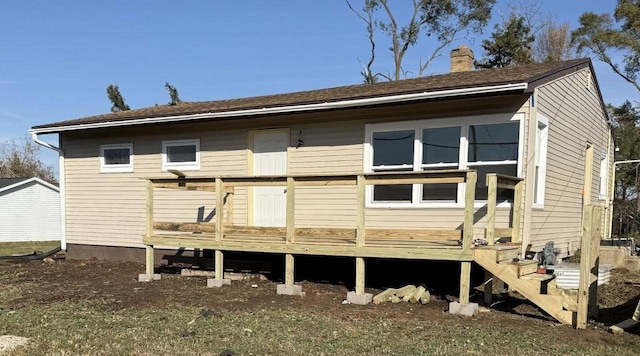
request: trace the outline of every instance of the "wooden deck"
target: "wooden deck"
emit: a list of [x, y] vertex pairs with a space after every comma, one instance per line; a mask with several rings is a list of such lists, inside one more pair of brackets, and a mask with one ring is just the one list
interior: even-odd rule
[[[153, 247], [159, 246], [210, 249], [215, 250], [216, 278], [222, 279], [223, 251], [259, 252], [284, 254], [286, 263], [285, 285], [293, 285], [294, 255], [317, 255], [354, 257], [356, 265], [356, 294], [364, 294], [364, 258], [398, 258], [457, 261], [461, 262], [460, 301], [464, 304], [468, 302], [470, 285], [470, 270], [473, 259], [473, 234], [475, 191], [477, 178], [475, 170], [439, 170], [435, 171], [354, 174], [188, 178], [178, 172], [175, 178], [147, 178], [147, 203], [146, 232], [142, 240], [147, 247], [147, 273], [153, 273]], [[370, 185], [434, 184], [447, 183], [465, 184], [464, 219], [460, 222], [461, 230], [396, 229], [373, 229], [365, 227], [366, 187]], [[329, 189], [334, 186], [356, 186], [357, 198], [354, 202], [357, 212], [354, 228], [318, 227], [296, 227], [295, 191], [299, 186], [320, 186]], [[235, 187], [253, 187], [258, 186], [286, 186], [286, 227], [260, 227], [232, 225], [230, 217], [225, 212], [233, 214], [232, 199], [227, 202], [226, 195], [233, 194]], [[169, 189], [213, 191], [216, 195], [216, 208], [215, 223], [154, 222], [153, 217], [154, 192], [156, 188]], [[521, 186], [519, 179], [492, 175], [489, 186], [489, 213], [495, 214], [495, 190], [497, 186], [517, 189]], [[512, 227], [496, 229], [494, 219], [490, 218], [487, 233], [492, 244], [495, 237], [507, 234], [517, 236], [517, 229]], [[514, 206], [514, 216], [520, 216], [520, 204]]]

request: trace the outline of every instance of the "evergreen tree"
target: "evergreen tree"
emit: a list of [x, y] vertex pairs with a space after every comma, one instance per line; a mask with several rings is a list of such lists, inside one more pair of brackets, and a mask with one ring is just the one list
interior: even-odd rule
[[181, 102], [180, 98], [179, 100], [178, 90], [173, 86], [167, 82], [165, 82], [165, 87], [169, 93], [170, 97], [170, 100], [169, 105], [175, 105]]
[[[587, 51], [595, 55], [597, 59], [602, 61], [609, 65], [613, 71], [640, 91], [640, 85], [637, 80], [640, 72], [640, 0], [619, 0], [612, 18], [611, 14], [596, 14], [592, 12], [584, 12], [579, 19], [580, 27], [572, 33], [572, 42], [577, 45], [578, 51]], [[613, 51], [617, 54], [622, 54], [622, 58], [619, 62], [612, 55]]]
[[111, 111], [114, 112], [125, 111], [130, 110], [130, 107], [125, 103], [124, 99], [121, 94], [117, 85], [109, 85], [106, 90], [108, 98], [112, 104]]
[[524, 17], [512, 14], [506, 22], [495, 26], [495, 30], [492, 34], [490, 39], [483, 40], [482, 46], [485, 52], [483, 61], [475, 61], [475, 66], [481, 68], [496, 68], [505, 67], [513, 65], [533, 63], [532, 46], [535, 38], [531, 33], [531, 28], [527, 24]]

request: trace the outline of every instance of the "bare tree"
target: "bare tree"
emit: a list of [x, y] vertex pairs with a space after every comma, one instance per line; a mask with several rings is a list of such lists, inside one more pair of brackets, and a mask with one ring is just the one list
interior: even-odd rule
[[571, 42], [571, 32], [568, 23], [557, 24], [554, 20], [549, 20], [539, 32], [536, 38], [534, 46], [534, 57], [537, 62], [554, 62], [574, 58], [576, 55], [575, 49]]
[[[349, 0], [345, 0], [350, 9], [366, 24], [367, 37], [370, 43], [371, 49], [370, 57], [362, 73], [366, 83], [373, 83], [380, 77], [390, 80], [401, 80], [408, 72], [403, 67], [403, 61], [408, 50], [422, 40], [431, 39], [435, 41], [430, 54], [423, 62], [422, 57], [418, 67], [418, 76], [422, 76], [424, 72], [441, 51], [455, 41], [464, 38], [468, 38], [469, 33], [480, 33], [490, 18], [493, 5], [496, 0], [412, 0], [411, 14], [409, 20], [404, 24], [399, 23], [387, 0], [364, 0], [364, 5], [361, 11], [354, 9]], [[374, 73], [372, 68], [376, 57], [376, 46], [375, 35], [378, 31], [389, 38], [391, 43], [389, 49], [393, 57], [394, 63], [393, 73], [386, 75], [379, 72]]]
[[38, 159], [38, 155], [40, 147], [30, 139], [27, 136], [19, 140], [10, 140], [0, 143], [0, 178], [24, 178], [37, 177], [54, 184], [56, 181], [52, 166], [48, 166]]

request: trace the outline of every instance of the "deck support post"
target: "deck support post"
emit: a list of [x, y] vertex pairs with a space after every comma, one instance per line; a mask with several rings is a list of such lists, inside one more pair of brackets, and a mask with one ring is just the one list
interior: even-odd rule
[[302, 289], [300, 285], [294, 285], [294, 258], [293, 254], [285, 254], [285, 283], [277, 285], [277, 295], [302, 295]]
[[[146, 193], [146, 226], [145, 237], [150, 238], [153, 234], [153, 215], [154, 185], [151, 180], [147, 180]], [[141, 282], [147, 282], [160, 279], [160, 274], [154, 274], [154, 250], [153, 245], [145, 245], [145, 274], [139, 274], [138, 279]]]
[[[223, 180], [220, 178], [215, 178], [216, 205], [215, 216], [216, 219], [215, 242], [221, 242], [224, 235], [224, 195], [225, 193], [223, 185]], [[211, 288], [214, 287], [219, 287], [230, 284], [230, 280], [224, 278], [224, 256], [222, 250], [215, 250], [214, 255], [214, 279], [207, 279], [207, 287]]]
[[357, 295], [361, 295], [364, 294], [365, 290], [365, 265], [364, 258], [360, 257], [357, 257], [355, 263], [356, 261], [356, 269], [355, 290]]
[[145, 257], [146, 270], [146, 274], [149, 275], [153, 275], [154, 271], [154, 249], [152, 245], [146, 245]]
[[[363, 305], [372, 303], [373, 295], [369, 293], [365, 293], [365, 262], [363, 257], [356, 257], [355, 266], [355, 291], [347, 293], [347, 301], [352, 304], [358, 304]], [[357, 206], [356, 244], [357, 247], [363, 247], [365, 244], [365, 207], [366, 181], [363, 174], [358, 174], [356, 178], [357, 198], [356, 202]]]
[[493, 292], [493, 279], [495, 278], [492, 273], [489, 272], [485, 270], [484, 279], [485, 280], [484, 285], [484, 304], [488, 306], [490, 306], [492, 302]]
[[470, 296], [471, 274], [471, 262], [461, 262], [460, 286], [459, 303], [464, 306], [469, 303]]
[[589, 316], [597, 316], [597, 279], [599, 264], [599, 249], [601, 229], [602, 213], [602, 207], [589, 205], [584, 205], [583, 210], [582, 235], [581, 247], [580, 274], [578, 294], [578, 309], [576, 317], [576, 328], [581, 329], [585, 329], [587, 325], [587, 320]]

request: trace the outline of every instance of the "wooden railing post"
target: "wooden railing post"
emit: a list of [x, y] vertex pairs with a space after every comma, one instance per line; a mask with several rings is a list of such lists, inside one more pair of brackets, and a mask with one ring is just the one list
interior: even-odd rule
[[357, 191], [357, 215], [356, 238], [356, 245], [360, 247], [364, 246], [365, 242], [365, 201], [366, 183], [365, 178], [363, 174], [359, 174], [356, 179]]
[[475, 191], [477, 180], [477, 171], [470, 171], [466, 173], [465, 186], [465, 203], [462, 244], [463, 250], [467, 250], [471, 247], [473, 240], [474, 211], [475, 197]]
[[216, 219], [216, 241], [222, 241], [224, 232], [223, 229], [224, 219], [224, 195], [223, 180], [220, 178], [216, 178], [215, 182], [216, 186], [215, 190], [216, 192], [216, 211], [215, 215]]
[[[216, 178], [215, 181], [216, 203], [216, 231], [215, 240], [218, 242], [222, 241], [224, 234], [224, 195], [223, 180], [220, 178]], [[219, 281], [223, 280], [224, 276], [224, 256], [222, 250], [215, 250], [215, 256], [214, 267], [215, 279]]]
[[486, 175], [486, 184], [488, 192], [487, 207], [486, 233], [485, 237], [489, 245], [495, 245], [495, 221], [496, 215], [497, 193], [497, 177], [496, 173], [490, 173]]
[[524, 183], [523, 180], [520, 180], [515, 183], [514, 196], [513, 206], [512, 227], [511, 242], [521, 242], [522, 240], [520, 232], [520, 228], [522, 216], [523, 187]]
[[286, 244], [293, 244], [295, 240], [295, 179], [292, 177], [287, 177], [286, 194]]
[[152, 181], [148, 179], [146, 190], [146, 237], [150, 237], [153, 233], [153, 211], [154, 189], [154, 185]]

